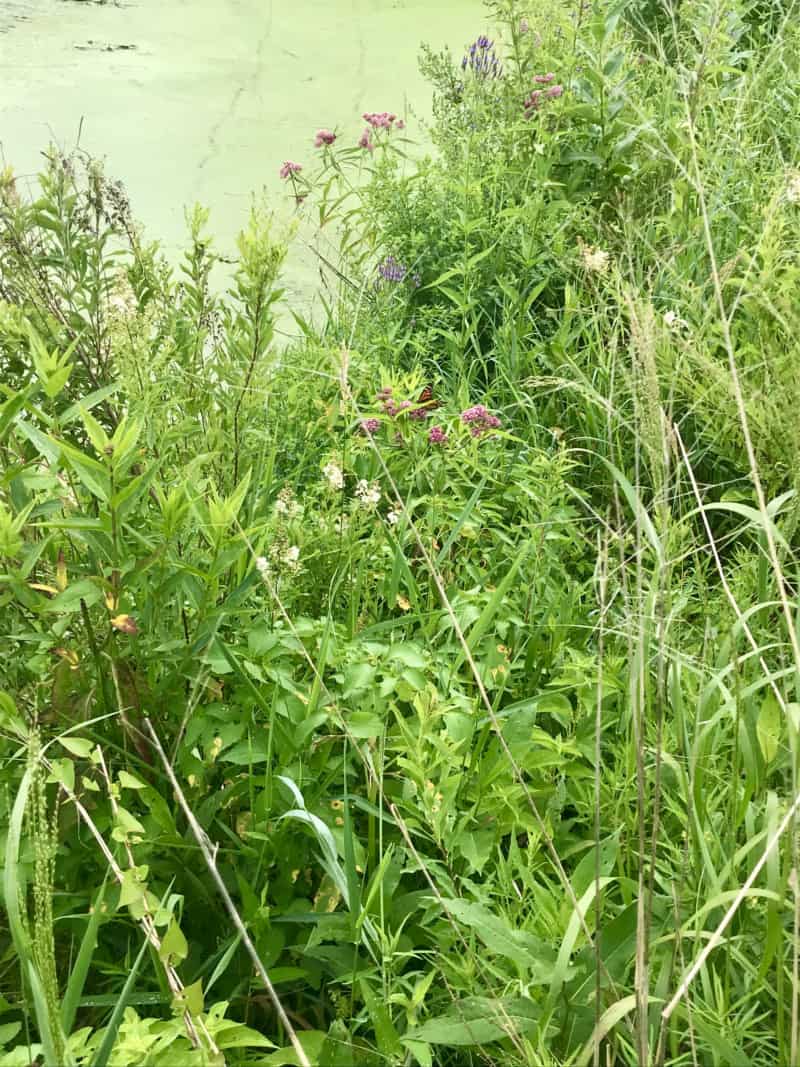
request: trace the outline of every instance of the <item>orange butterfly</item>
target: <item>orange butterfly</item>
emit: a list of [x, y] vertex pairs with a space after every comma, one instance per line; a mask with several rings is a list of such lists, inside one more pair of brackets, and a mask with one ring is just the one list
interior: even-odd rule
[[440, 401], [435, 398], [432, 384], [428, 384], [423, 389], [416, 404], [423, 405], [430, 410], [434, 410], [440, 406]]

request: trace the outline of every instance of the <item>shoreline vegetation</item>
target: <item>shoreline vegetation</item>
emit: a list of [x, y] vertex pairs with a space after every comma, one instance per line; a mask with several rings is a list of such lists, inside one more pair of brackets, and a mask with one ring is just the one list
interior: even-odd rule
[[[392, 111], [365, 111], [360, 135], [342, 134], [343, 114], [308, 132], [306, 154], [280, 165], [281, 188], [298, 218], [284, 225], [266, 200], [255, 199], [223, 292], [209, 284], [218, 257], [202, 206], [189, 210], [184, 257], [174, 267], [137, 223], [125, 186], [85, 153], [50, 150], [34, 193], [7, 167], [0, 175], [0, 736], [3, 753], [0, 1066], [304, 1067], [741, 1067], [800, 1063], [800, 647], [797, 594], [800, 445], [800, 32], [794, 3], [688, 0], [674, 8], [645, 0], [532, 9], [516, 0], [486, 4], [491, 29], [456, 55], [423, 45], [419, 62], [432, 90], [431, 152], [408, 161], [416, 131]], [[326, 237], [317, 323], [293, 309], [280, 283], [288, 248], [301, 221]], [[293, 313], [299, 336], [279, 346], [275, 316]]]

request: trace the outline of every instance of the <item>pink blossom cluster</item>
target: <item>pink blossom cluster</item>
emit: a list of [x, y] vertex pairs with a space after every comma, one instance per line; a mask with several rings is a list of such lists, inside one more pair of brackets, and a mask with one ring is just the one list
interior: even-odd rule
[[[565, 88], [560, 84], [555, 84], [546, 89], [533, 89], [523, 103], [523, 108], [526, 119], [530, 119], [534, 112], [539, 110], [542, 104], [550, 100], [562, 97]], [[549, 85], [555, 78], [555, 74], [550, 72], [534, 76], [534, 82], [539, 85]]]
[[368, 418], [361, 421], [360, 426], [362, 432], [368, 436], [372, 436], [373, 434], [377, 433], [381, 426], [381, 421], [376, 418]]
[[501, 420], [496, 416], [490, 413], [484, 405], [478, 404], [463, 411], [460, 417], [463, 423], [469, 426], [472, 437], [479, 437], [488, 432], [501, 426]]
[[368, 125], [375, 129], [392, 129], [392, 127], [400, 129], [404, 129], [404, 123], [402, 119], [398, 119], [394, 113], [382, 112], [380, 113], [375, 112], [371, 113], [364, 113], [362, 117], [366, 121]]
[[295, 162], [289, 161], [285, 161], [279, 169], [279, 175], [281, 179], [286, 180], [292, 175], [300, 173], [303, 169], [301, 165]]
[[429, 429], [428, 436], [429, 443], [433, 444], [446, 445], [448, 439], [448, 435], [444, 431], [442, 427], [438, 425], [434, 425]]
[[336, 134], [332, 131], [326, 128], [321, 128], [316, 133], [314, 143], [315, 147], [319, 148], [320, 147], [333, 145], [336, 139]]

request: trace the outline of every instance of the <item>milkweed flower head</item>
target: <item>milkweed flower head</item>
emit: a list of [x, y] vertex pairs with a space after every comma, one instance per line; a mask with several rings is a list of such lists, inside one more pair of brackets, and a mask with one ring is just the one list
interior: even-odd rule
[[281, 179], [286, 180], [302, 171], [302, 165], [292, 161], [285, 161], [279, 169], [279, 175]]
[[362, 117], [368, 125], [375, 129], [383, 129], [390, 130], [397, 123], [401, 122], [394, 113], [384, 112], [373, 112], [371, 113], [364, 113]]
[[435, 425], [430, 428], [428, 434], [428, 440], [430, 444], [445, 445], [448, 440], [448, 436], [440, 425]]
[[367, 418], [360, 421], [360, 429], [365, 435], [370, 436], [378, 432], [381, 426], [381, 421], [376, 418]]
[[374, 152], [375, 146], [371, 138], [371, 133], [369, 128], [366, 128], [362, 134], [358, 142], [358, 147], [367, 150], [371, 153]]
[[552, 71], [547, 73], [534, 75], [533, 82], [539, 86], [549, 86], [549, 88], [537, 88], [531, 91], [523, 102], [524, 117], [528, 119], [548, 101], [561, 97], [565, 91], [562, 84], [551, 85], [556, 76]]
[[315, 147], [319, 148], [325, 146], [332, 146], [336, 140], [336, 134], [332, 131], [326, 128], [321, 128], [316, 133], [314, 143]]
[[490, 431], [501, 427], [501, 420], [483, 405], [479, 404], [464, 410], [460, 417], [463, 423], [468, 426], [473, 437], [480, 437]]

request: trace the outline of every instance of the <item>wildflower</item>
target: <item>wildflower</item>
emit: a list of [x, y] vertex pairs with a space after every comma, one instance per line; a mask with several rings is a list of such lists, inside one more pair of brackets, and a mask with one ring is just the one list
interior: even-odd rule
[[374, 152], [374, 143], [372, 142], [369, 129], [365, 129], [358, 142], [358, 147], [367, 150], [371, 153]]
[[377, 432], [381, 426], [381, 421], [376, 418], [369, 418], [361, 420], [360, 425], [362, 432], [369, 436]]
[[379, 274], [384, 280], [396, 283], [404, 280], [407, 274], [407, 267], [402, 263], [398, 261], [390, 254], [379, 264], [377, 269]]
[[386, 518], [387, 522], [391, 525], [396, 525], [399, 520], [399, 513], [393, 510], [391, 510], [387, 513]]
[[534, 76], [533, 81], [538, 84], [546, 85], [555, 80], [555, 75], [552, 71], [547, 73]]
[[295, 545], [291, 545], [285, 550], [281, 557], [282, 562], [290, 566], [296, 566], [299, 560], [300, 550], [299, 546]]
[[461, 67], [465, 70], [470, 69], [476, 77], [483, 79], [502, 77], [502, 67], [494, 51], [494, 42], [489, 40], [487, 36], [481, 34], [470, 47], [462, 59]]
[[290, 161], [285, 161], [279, 169], [279, 175], [281, 179], [285, 180], [292, 176], [301, 172], [303, 168], [300, 164]]
[[405, 123], [403, 119], [397, 119], [395, 123], [395, 129], [400, 130], [405, 129]]
[[336, 134], [332, 131], [323, 127], [316, 132], [314, 143], [315, 147], [320, 148], [320, 147], [333, 145], [336, 139]]
[[490, 413], [484, 405], [478, 404], [463, 411], [460, 416], [463, 423], [469, 426], [471, 435], [477, 438], [492, 430], [501, 427], [501, 420], [496, 416]]
[[588, 272], [602, 274], [608, 270], [610, 263], [610, 256], [608, 252], [600, 249], [588, 246], [582, 246], [581, 251], [584, 267]]
[[366, 479], [361, 479], [356, 483], [355, 494], [364, 508], [371, 508], [379, 503], [381, 496], [381, 491], [378, 482], [368, 483]]
[[785, 196], [788, 202], [794, 204], [800, 204], [800, 173], [794, 173], [791, 177], [787, 185]]
[[397, 118], [395, 114], [386, 112], [376, 113], [364, 113], [362, 117], [373, 129], [385, 129], [390, 130], [395, 123]]
[[121, 614], [111, 618], [111, 626], [115, 629], [123, 633], [134, 636], [138, 633], [138, 627], [134, 618], [127, 614]]
[[424, 407], [419, 406], [411, 410], [409, 414], [410, 419], [418, 421], [423, 421], [430, 417], [432, 413]]
[[275, 503], [274, 508], [276, 514], [283, 515], [288, 515], [289, 508], [287, 502], [279, 498]]
[[298, 517], [302, 514], [303, 508], [295, 499], [291, 488], [287, 486], [280, 491], [274, 505], [275, 514], [282, 517], [288, 521], [292, 520]]
[[329, 462], [323, 469], [323, 474], [327, 480], [330, 487], [335, 490], [341, 490], [344, 486], [344, 473], [335, 462]]
[[546, 91], [545, 96], [550, 99], [560, 98], [563, 94], [564, 90], [562, 85], [558, 84], [551, 87]]
[[256, 560], [255, 565], [256, 569], [262, 577], [266, 577], [269, 573], [270, 567], [268, 560], [264, 556], [259, 556]]
[[428, 443], [444, 445], [447, 443], [448, 437], [440, 425], [436, 425], [431, 427], [428, 433]]
[[663, 314], [664, 325], [665, 325], [669, 331], [677, 332], [688, 327], [688, 322], [682, 318], [680, 318], [674, 310], [669, 310]]

